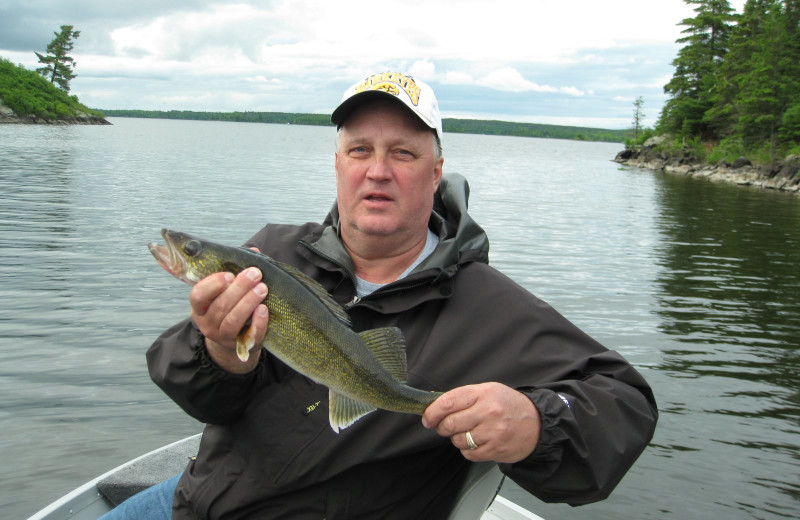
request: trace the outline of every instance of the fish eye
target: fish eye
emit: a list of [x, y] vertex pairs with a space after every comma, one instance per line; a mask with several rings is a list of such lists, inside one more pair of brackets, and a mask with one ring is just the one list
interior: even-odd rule
[[190, 240], [183, 247], [184, 251], [188, 256], [193, 257], [197, 256], [201, 252], [202, 247], [199, 241], [195, 240]]

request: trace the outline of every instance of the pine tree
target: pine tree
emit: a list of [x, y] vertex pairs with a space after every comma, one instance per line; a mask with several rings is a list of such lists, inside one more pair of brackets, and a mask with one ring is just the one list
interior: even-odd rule
[[683, 20], [680, 25], [687, 26], [681, 33], [686, 35], [676, 41], [684, 44], [673, 63], [677, 70], [670, 82], [664, 87], [664, 91], [671, 96], [664, 106], [659, 121], [659, 129], [685, 138], [698, 136], [706, 137], [710, 129], [704, 120], [704, 114], [712, 105], [710, 94], [715, 83], [722, 61], [727, 53], [731, 29], [736, 16], [727, 0], [683, 0], [688, 4], [697, 6], [694, 10], [697, 16]]
[[781, 19], [785, 25], [781, 59], [779, 64], [785, 83], [785, 91], [782, 92], [785, 109], [781, 117], [781, 125], [779, 129], [779, 137], [787, 147], [800, 145], [800, 0], [784, 0], [784, 15]]
[[634, 140], [638, 139], [639, 135], [643, 129], [643, 122], [645, 115], [643, 111], [644, 101], [643, 97], [639, 96], [634, 102], [634, 109], [632, 127], [634, 135]]
[[797, 138], [796, 121], [800, 108], [791, 108], [800, 103], [800, 62], [800, 36], [798, 26], [800, 19], [800, 6], [798, 0], [747, 0], [740, 20], [731, 37], [731, 50], [727, 55], [720, 74], [720, 86], [713, 95], [714, 105], [707, 113], [707, 120], [729, 144], [737, 141], [742, 149], [753, 150], [760, 149], [774, 154], [780, 153], [782, 145]]
[[77, 76], [73, 72], [76, 64], [73, 58], [67, 54], [72, 51], [74, 44], [74, 39], [79, 37], [81, 31], [74, 31], [72, 25], [62, 25], [60, 33], [54, 33], [56, 37], [51, 42], [47, 47], [45, 55], [35, 52], [39, 60], [44, 66], [36, 70], [52, 83], [56, 84], [66, 92], [70, 90], [69, 82]]

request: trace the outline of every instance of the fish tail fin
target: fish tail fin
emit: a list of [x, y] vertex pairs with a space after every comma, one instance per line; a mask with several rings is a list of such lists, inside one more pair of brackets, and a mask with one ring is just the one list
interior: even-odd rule
[[330, 390], [329, 393], [329, 418], [330, 426], [336, 434], [341, 429], [347, 428], [359, 419], [369, 413], [378, 409], [373, 406]]
[[400, 382], [405, 383], [407, 379], [407, 365], [405, 339], [401, 330], [396, 327], [388, 327], [369, 330], [359, 333], [360, 338], [381, 364], [393, 378]]

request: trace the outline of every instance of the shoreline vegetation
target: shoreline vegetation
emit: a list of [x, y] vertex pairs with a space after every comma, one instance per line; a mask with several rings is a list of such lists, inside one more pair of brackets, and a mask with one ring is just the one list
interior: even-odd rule
[[102, 112], [88, 108], [79, 102], [77, 98], [56, 87], [35, 71], [30, 71], [7, 60], [0, 57], [0, 124], [86, 124], [105, 125], [110, 123], [106, 121]]
[[[443, 131], [451, 133], [458, 133], [545, 138], [622, 143], [628, 134], [629, 130], [621, 130], [528, 123], [507, 122], [505, 121], [443, 118]], [[238, 111], [230, 112], [200, 112], [202, 111], [103, 109], [104, 114], [109, 117], [151, 118], [166, 119], [239, 122], [324, 126], [332, 126], [329, 114]]]

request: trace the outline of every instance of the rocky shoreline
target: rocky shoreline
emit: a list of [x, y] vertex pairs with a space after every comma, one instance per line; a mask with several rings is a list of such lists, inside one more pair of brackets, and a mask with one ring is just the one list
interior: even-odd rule
[[9, 107], [5, 106], [0, 103], [0, 124], [36, 124], [59, 125], [112, 125], [106, 119], [86, 113], [80, 113], [73, 116], [54, 119], [48, 119], [35, 116], [17, 116]]
[[745, 158], [738, 159], [732, 163], [723, 162], [713, 165], [697, 159], [684, 152], [669, 154], [655, 149], [657, 143], [647, 142], [641, 148], [624, 150], [618, 153], [614, 161], [623, 165], [714, 181], [746, 186], [784, 191], [800, 195], [800, 156], [792, 155], [769, 166], [755, 165]]

